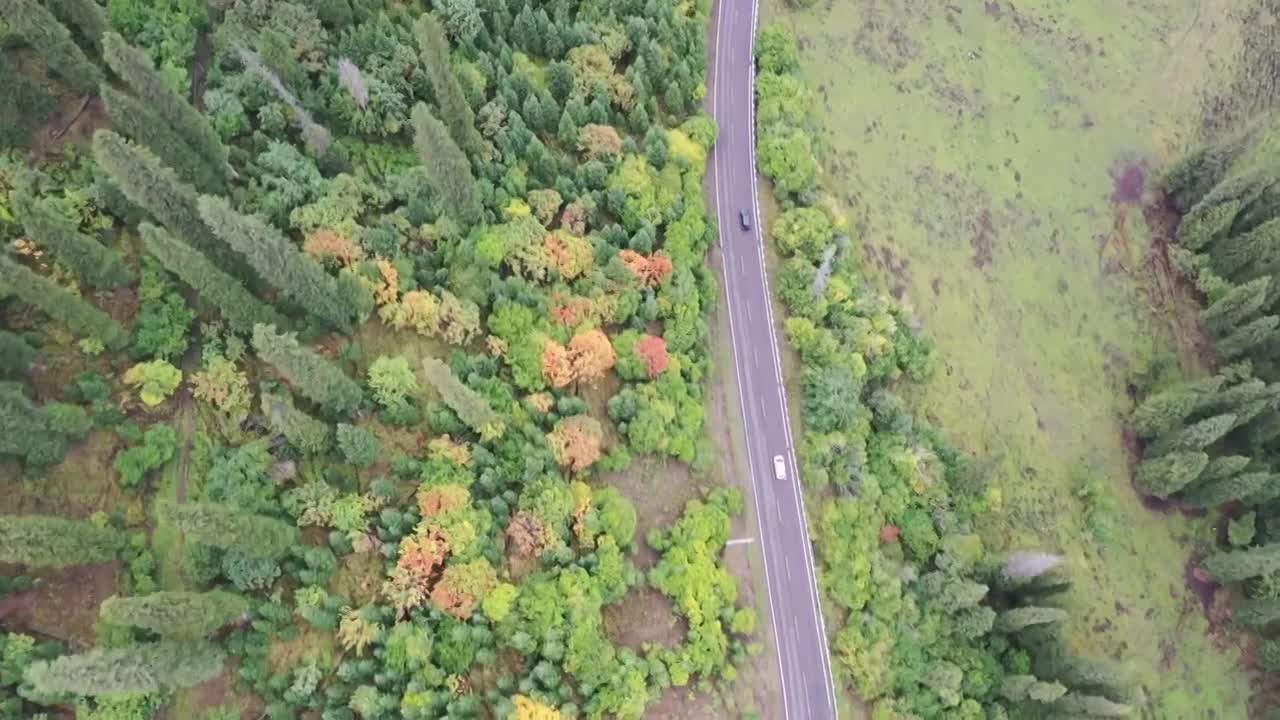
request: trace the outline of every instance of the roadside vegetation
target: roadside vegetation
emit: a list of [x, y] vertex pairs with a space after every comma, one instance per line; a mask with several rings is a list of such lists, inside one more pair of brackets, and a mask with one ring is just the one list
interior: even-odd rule
[[[704, 166], [717, 129], [702, 113], [708, 2], [567, 0], [241, 2], [0, 0], [0, 76], [14, 99], [0, 108], [0, 374], [0, 456], [7, 497], [0, 520], [0, 717], [76, 716], [96, 720], [275, 718], [640, 718], [672, 688], [689, 688], [719, 716], [751, 711], [732, 681], [756, 652], [755, 618], [721, 556], [744, 499], [736, 489], [712, 487], [660, 526], [603, 477], [625, 478], [630, 491], [693, 498], [690, 489], [663, 487], [673, 477], [717, 477], [704, 423], [709, 347], [705, 317], [716, 287], [703, 258], [715, 230], [702, 193]], [[630, 606], [649, 608], [666, 643], [610, 634]]]

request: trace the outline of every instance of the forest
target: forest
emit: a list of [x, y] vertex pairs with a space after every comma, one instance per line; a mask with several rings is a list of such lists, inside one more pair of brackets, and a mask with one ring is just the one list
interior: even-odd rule
[[[671, 0], [438, 0], [397, 4], [383, 0], [0, 0], [0, 68], [8, 100], [0, 109], [0, 427], [6, 499], [0, 521], [0, 717], [157, 718], [639, 718], [670, 688], [688, 688], [733, 708], [732, 681], [759, 648], [754, 607], [744, 602], [721, 554], [744, 499], [737, 489], [712, 484], [660, 527], [638, 516], [634, 502], [604, 479], [677, 464], [704, 478], [716, 462], [705, 430], [709, 308], [718, 296], [704, 257], [716, 229], [703, 197], [704, 164], [717, 128], [702, 111], [708, 3]], [[626, 643], [610, 635], [608, 618], [625, 599], [650, 592], [669, 606], [679, 641]]]

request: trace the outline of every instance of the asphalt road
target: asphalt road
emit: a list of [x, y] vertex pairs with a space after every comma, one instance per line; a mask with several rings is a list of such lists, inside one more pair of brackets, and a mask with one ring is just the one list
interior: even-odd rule
[[[708, 48], [710, 108], [720, 130], [709, 171], [720, 228], [724, 290], [729, 312], [735, 370], [746, 437], [751, 485], [765, 570], [772, 628], [782, 679], [784, 716], [788, 720], [829, 719], [837, 716], [833, 679], [818, 596], [815, 566], [803, 505], [776, 335], [781, 329], [775, 321], [765, 269], [755, 166], [753, 50], [757, 10], [755, 0], [717, 0], [713, 10]], [[786, 480], [775, 480], [772, 458], [779, 454], [786, 460]], [[741, 228], [740, 212], [746, 210], [751, 218], [751, 231]]]

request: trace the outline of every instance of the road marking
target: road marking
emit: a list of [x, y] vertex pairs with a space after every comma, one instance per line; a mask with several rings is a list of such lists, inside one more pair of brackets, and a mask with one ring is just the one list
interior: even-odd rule
[[750, 544], [755, 542], [755, 538], [749, 537], [741, 538], [728, 540], [725, 546], [729, 547], [744, 544]]

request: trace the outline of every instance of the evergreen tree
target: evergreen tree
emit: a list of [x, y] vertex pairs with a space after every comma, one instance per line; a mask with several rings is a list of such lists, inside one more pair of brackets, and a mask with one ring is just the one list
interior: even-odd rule
[[68, 440], [82, 438], [92, 426], [83, 410], [75, 406], [62, 403], [50, 403], [40, 408], [24, 395], [19, 383], [0, 383], [0, 454], [21, 457], [28, 468], [46, 467], [57, 463], [63, 458]]
[[1257, 547], [1241, 550], [1216, 553], [1205, 560], [1202, 567], [1213, 577], [1220, 582], [1232, 582], [1268, 574], [1280, 570], [1280, 543], [1272, 543]]
[[1133, 412], [1132, 422], [1134, 429], [1140, 437], [1149, 438], [1165, 433], [1178, 427], [1205, 399], [1213, 396], [1225, 382], [1223, 378], [1215, 376], [1179, 384], [1150, 396]]
[[95, 0], [47, 0], [48, 5], [54, 14], [63, 22], [78, 29], [83, 37], [90, 42], [96, 51], [101, 52], [102, 37], [110, 28], [106, 12]]
[[278, 333], [273, 326], [259, 325], [254, 328], [252, 344], [259, 357], [274, 368], [296, 391], [332, 413], [340, 415], [348, 415], [358, 407], [364, 398], [358, 383], [348, 377], [336, 366], [310, 349], [300, 345], [294, 335]]
[[1211, 265], [1214, 271], [1225, 278], [1235, 279], [1251, 268], [1265, 267], [1277, 259], [1280, 254], [1280, 219], [1273, 219], [1247, 232], [1225, 238], [1215, 243], [1210, 252]]
[[37, 356], [37, 351], [19, 336], [7, 331], [0, 330], [0, 372], [5, 372], [15, 374], [25, 373]]
[[414, 145], [420, 160], [425, 167], [432, 192], [445, 214], [449, 215], [468, 225], [476, 222], [481, 218], [482, 209], [469, 162], [459, 147], [452, 139], [441, 122], [435, 118], [425, 104], [419, 102], [412, 110], [412, 121], [414, 128]]
[[20, 192], [14, 197], [14, 207], [26, 231], [37, 244], [52, 251], [57, 259], [93, 288], [106, 289], [125, 285], [131, 281], [131, 275], [119, 254], [80, 232], [75, 222], [49, 200], [38, 199], [28, 193]]
[[1248, 405], [1260, 399], [1274, 395], [1274, 391], [1269, 391], [1266, 383], [1256, 378], [1247, 378], [1223, 390], [1201, 396], [1190, 416], [1197, 419], [1227, 412], [1235, 412]]
[[1055, 702], [1052, 706], [1054, 710], [1066, 717], [1083, 717], [1096, 718], [1127, 717], [1133, 713], [1133, 708], [1128, 705], [1116, 702], [1105, 697], [1071, 692]]
[[1063, 610], [1057, 608], [1029, 606], [1009, 609], [1000, 613], [996, 621], [995, 629], [1000, 632], [1010, 634], [1019, 632], [1031, 626], [1062, 622], [1068, 617], [1067, 613]]
[[1248, 426], [1245, 434], [1249, 448], [1255, 452], [1265, 451], [1272, 441], [1280, 436], [1280, 412], [1272, 410], [1259, 414]]
[[159, 643], [142, 643], [113, 648], [96, 648], [80, 654], [62, 656], [52, 661], [37, 661], [29, 667], [25, 677], [37, 694], [49, 696], [67, 695], [110, 696], [156, 693], [195, 686], [212, 679], [222, 672], [225, 656], [221, 648], [207, 642], [164, 641]]
[[208, 164], [214, 174], [225, 180], [228, 155], [211, 123], [183, 97], [174, 91], [156, 71], [146, 52], [128, 45], [118, 34], [108, 33], [103, 38], [103, 57], [111, 67], [150, 109], [187, 143], [191, 150]]
[[62, 567], [110, 561], [124, 544], [124, 534], [110, 528], [102, 528], [87, 522], [70, 520], [59, 517], [0, 515], [0, 562], [18, 564], [33, 567]]
[[1201, 320], [1215, 335], [1220, 337], [1230, 332], [1251, 318], [1265, 303], [1270, 282], [1270, 277], [1261, 277], [1233, 288], [1225, 295], [1201, 312]]
[[157, 258], [163, 266], [195, 290], [204, 301], [217, 307], [230, 326], [239, 332], [250, 333], [255, 324], [285, 325], [283, 319], [271, 308], [254, 297], [238, 280], [219, 269], [197, 250], [176, 239], [166, 231], [148, 223], [142, 223], [139, 228], [141, 237], [148, 252]]
[[190, 185], [183, 182], [150, 151], [144, 146], [128, 142], [118, 134], [107, 130], [98, 130], [93, 137], [94, 158], [110, 175], [113, 182], [129, 200], [150, 213], [176, 237], [188, 244], [236, 278], [252, 278], [251, 272], [231, 249], [214, 235], [200, 216], [197, 203], [198, 195]]
[[161, 591], [142, 596], [124, 597], [113, 596], [104, 601], [100, 607], [100, 615], [103, 620], [114, 625], [135, 627], [168, 637], [193, 639], [206, 637], [248, 611], [250, 605], [242, 596], [224, 591], [215, 591], [203, 593]]
[[1229, 478], [1242, 472], [1252, 461], [1251, 457], [1238, 455], [1217, 457], [1209, 462], [1196, 480], [1199, 483], [1210, 483]]
[[1213, 507], [1266, 490], [1280, 481], [1280, 477], [1271, 472], [1250, 472], [1240, 474], [1210, 483], [1198, 483], [1184, 492], [1183, 498], [1186, 503], [1194, 506], [1206, 508]]
[[1171, 431], [1163, 435], [1146, 448], [1144, 455], [1148, 458], [1156, 457], [1176, 450], [1199, 450], [1216, 442], [1234, 427], [1237, 415], [1229, 413], [1225, 413], [1202, 420], [1179, 430]]
[[15, 64], [4, 54], [0, 52], [0, 77], [5, 78], [7, 96], [4, 103], [0, 105], [0, 146], [25, 147], [31, 143], [32, 135], [57, 107], [57, 102], [44, 86], [23, 74]]
[[1240, 210], [1231, 223], [1231, 231], [1235, 233], [1249, 232], [1260, 225], [1280, 215], [1280, 182], [1272, 182], [1263, 190], [1243, 204]]
[[1140, 489], [1146, 494], [1160, 498], [1166, 498], [1181, 490], [1195, 480], [1208, 463], [1208, 456], [1202, 451], [1191, 451], [1173, 452], [1156, 458], [1144, 460], [1136, 471], [1135, 480]]
[[1238, 623], [1257, 628], [1263, 628], [1270, 624], [1280, 620], [1280, 599], [1267, 598], [1241, 600], [1233, 609], [1234, 618]]
[[225, 199], [206, 195], [200, 198], [198, 204], [202, 218], [215, 234], [247, 259], [261, 277], [315, 317], [340, 330], [350, 331], [353, 309], [343, 302], [336, 280], [315, 260], [296, 249], [284, 235], [258, 218], [238, 213]]
[[1229, 172], [1234, 162], [1248, 147], [1248, 134], [1238, 133], [1197, 149], [1176, 164], [1161, 180], [1161, 184], [1178, 210], [1187, 213], [1208, 194]]
[[96, 338], [112, 349], [121, 349], [128, 343], [128, 336], [118, 323], [76, 294], [6, 257], [0, 257], [0, 283], [25, 303], [37, 307], [57, 321], [67, 325], [75, 332]]
[[449, 366], [436, 358], [427, 357], [422, 361], [423, 373], [426, 380], [438, 393], [445, 404], [451, 408], [464, 423], [483, 436], [493, 436], [500, 435], [502, 431], [502, 420], [493, 410], [484, 397], [467, 386], [456, 377]]
[[1216, 343], [1215, 348], [1220, 358], [1224, 360], [1233, 360], [1241, 357], [1276, 337], [1275, 329], [1280, 325], [1280, 316], [1268, 315], [1248, 322], [1224, 337]]
[[139, 100], [115, 88], [103, 85], [101, 92], [106, 109], [116, 130], [149, 149], [186, 182], [205, 192], [221, 192], [225, 183], [220, 174], [190, 148], [176, 132]]
[[7, 22], [9, 31], [20, 36], [41, 55], [48, 67], [76, 90], [85, 93], [93, 93], [103, 81], [102, 73], [74, 42], [68, 29], [47, 9], [39, 2], [32, 0], [0, 0], [0, 16]]
[[425, 71], [429, 78], [442, 119], [457, 147], [472, 153], [479, 151], [483, 142], [475, 126], [475, 117], [453, 68], [448, 40], [441, 24], [431, 13], [422, 13], [416, 21], [414, 27]]
[[1176, 230], [1176, 240], [1182, 246], [1193, 251], [1199, 251], [1212, 244], [1228, 232], [1241, 204], [1240, 200], [1230, 200], [1213, 206], [1197, 207], [1197, 212], [1184, 216]]
[[298, 532], [294, 526], [273, 518], [247, 513], [234, 506], [208, 502], [189, 502], [180, 504], [164, 501], [157, 506], [160, 521], [171, 525], [190, 541], [222, 549], [242, 552], [255, 557], [276, 558], [286, 553], [298, 541]]

